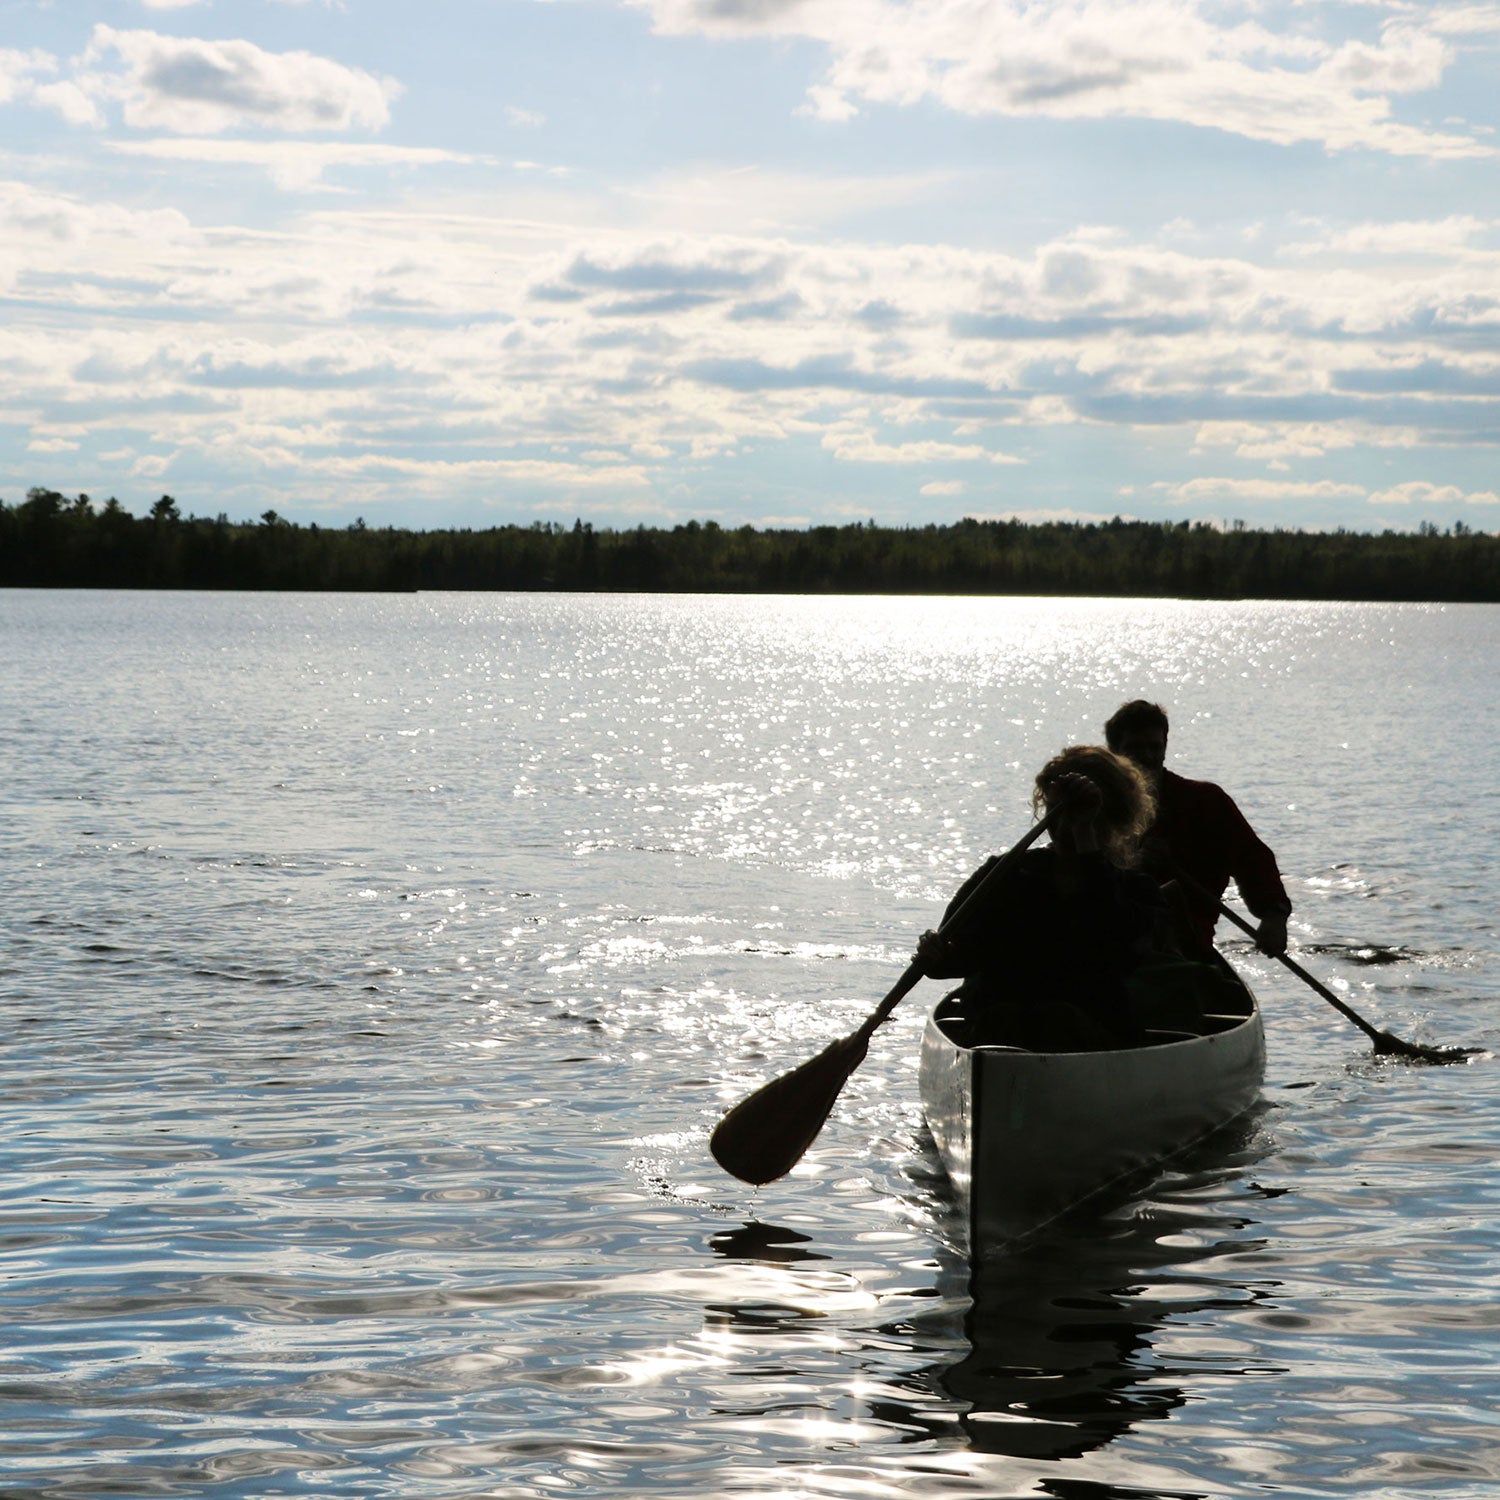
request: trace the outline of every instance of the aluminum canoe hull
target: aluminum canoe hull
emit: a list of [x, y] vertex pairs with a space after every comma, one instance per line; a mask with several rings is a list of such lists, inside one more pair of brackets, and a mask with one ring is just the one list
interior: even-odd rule
[[1250, 1109], [1259, 1098], [1265, 1063], [1264, 1027], [1253, 994], [1242, 981], [1244, 1014], [1217, 1017], [1205, 1025], [1206, 1034], [1160, 1033], [1151, 1045], [1114, 1052], [1038, 1053], [1003, 1047], [965, 1047], [950, 1034], [956, 1007], [942, 1001], [928, 1018], [922, 1045], [920, 1077], [923, 1110], [947, 1174], [965, 1204], [972, 1249], [988, 1249], [1023, 1237], [1088, 1199], [1101, 1198]]

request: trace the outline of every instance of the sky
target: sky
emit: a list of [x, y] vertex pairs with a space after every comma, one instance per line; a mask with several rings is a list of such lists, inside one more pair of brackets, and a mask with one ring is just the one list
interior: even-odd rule
[[35, 485], [119, 501], [138, 515], [170, 493], [184, 514], [423, 528], [585, 520], [597, 526], [946, 524], [966, 516], [1082, 520], [1130, 517], [1325, 529], [1500, 528], [1500, 0], [299, 0], [0, 0], [0, 498], [14, 505]]

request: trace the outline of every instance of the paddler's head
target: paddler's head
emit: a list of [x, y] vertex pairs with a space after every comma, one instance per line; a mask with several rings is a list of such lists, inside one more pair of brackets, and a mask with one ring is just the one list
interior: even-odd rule
[[1121, 706], [1104, 725], [1107, 746], [1110, 750], [1128, 759], [1141, 768], [1153, 783], [1158, 779], [1163, 768], [1167, 746], [1169, 726], [1167, 714], [1161, 705], [1141, 700], [1134, 700]]
[[1103, 850], [1114, 863], [1127, 866], [1136, 860], [1139, 841], [1152, 822], [1156, 809], [1150, 788], [1140, 769], [1130, 761], [1100, 746], [1073, 746], [1048, 761], [1036, 778], [1032, 803], [1037, 812], [1060, 813], [1051, 831], [1054, 844], [1081, 852]]

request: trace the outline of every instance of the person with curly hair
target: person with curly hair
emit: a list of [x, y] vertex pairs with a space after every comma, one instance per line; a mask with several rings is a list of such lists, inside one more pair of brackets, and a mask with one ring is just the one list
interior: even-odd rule
[[[924, 933], [916, 958], [929, 978], [962, 978], [957, 994], [973, 1025], [972, 1038], [1046, 1051], [1097, 1050], [1132, 1045], [1144, 1037], [1132, 1007], [1128, 980], [1138, 967], [1153, 957], [1166, 923], [1166, 905], [1154, 879], [1136, 870], [1140, 841], [1156, 811], [1147, 782], [1134, 763], [1100, 746], [1073, 746], [1049, 760], [1035, 778], [1033, 805], [1038, 812], [1056, 813], [1048, 846], [1030, 848], [953, 931]], [[944, 924], [985, 877], [998, 856], [972, 874], [949, 903]]]

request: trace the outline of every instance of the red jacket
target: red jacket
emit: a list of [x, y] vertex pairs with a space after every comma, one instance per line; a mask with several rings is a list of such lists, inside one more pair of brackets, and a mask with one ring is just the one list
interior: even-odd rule
[[1229, 795], [1213, 783], [1189, 780], [1163, 769], [1158, 794], [1158, 811], [1152, 834], [1164, 841], [1175, 864], [1213, 896], [1212, 904], [1185, 890], [1195, 934], [1206, 952], [1212, 948], [1218, 901], [1233, 878], [1245, 903], [1257, 917], [1292, 910], [1272, 850], [1258, 838]]

